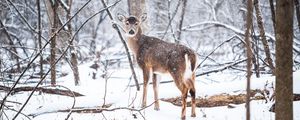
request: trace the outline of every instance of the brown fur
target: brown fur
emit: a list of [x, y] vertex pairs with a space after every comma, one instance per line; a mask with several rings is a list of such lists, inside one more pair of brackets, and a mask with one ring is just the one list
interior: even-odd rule
[[[185, 46], [179, 44], [171, 43], [166, 42], [154, 37], [147, 36], [142, 34], [142, 31], [139, 25], [140, 20], [135, 19], [136, 22], [132, 22], [132, 17], [130, 17], [130, 21], [126, 20], [122, 21], [128, 24], [125, 27], [125, 32], [130, 32], [128, 31], [133, 30], [135, 34], [132, 36], [126, 38], [128, 39], [127, 43], [134, 55], [138, 64], [143, 71], [144, 85], [143, 90], [143, 106], [146, 107], [147, 88], [148, 82], [151, 77], [153, 81], [153, 85], [155, 100], [155, 110], [159, 110], [158, 92], [156, 84], [157, 80], [156, 79], [157, 73], [165, 73], [170, 74], [173, 78], [176, 85], [182, 94], [182, 109], [181, 118], [185, 120], [186, 108], [186, 100], [188, 92], [190, 92], [192, 99], [192, 117], [196, 117], [195, 110], [195, 92], [196, 92], [194, 83], [195, 81], [196, 57], [196, 55], [194, 51], [190, 49]], [[184, 80], [184, 73], [186, 68], [186, 64], [185, 57], [186, 53], [188, 55], [188, 59], [191, 67], [192, 75], [186, 80]]]

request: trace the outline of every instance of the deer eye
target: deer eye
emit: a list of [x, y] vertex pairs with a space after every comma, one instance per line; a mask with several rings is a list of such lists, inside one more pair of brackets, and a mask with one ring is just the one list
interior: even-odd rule
[[127, 23], [126, 21], [126, 25], [129, 25], [128, 21]]
[[135, 23], [135, 25], [138, 25], [138, 23]]

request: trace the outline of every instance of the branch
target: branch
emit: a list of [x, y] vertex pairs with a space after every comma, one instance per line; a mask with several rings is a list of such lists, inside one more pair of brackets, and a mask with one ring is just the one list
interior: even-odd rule
[[230, 39], [226, 40], [220, 44], [212, 51], [207, 55], [197, 67], [198, 69], [206, 59], [211, 55], [219, 48], [226, 43], [227, 43], [234, 39], [235, 38], [240, 38], [236, 36], [232, 36]]
[[[113, 23], [113, 27], [117, 32], [119, 36], [119, 37], [123, 44], [125, 48], [127, 55], [130, 65], [131, 70], [133, 75], [134, 81], [135, 79], [135, 84], [137, 88], [138, 92], [140, 89], [140, 88], [138, 84], [138, 82], [135, 71], [133, 65], [129, 51], [128, 47], [124, 39], [118, 26], [116, 23]], [[114, 21], [111, 13], [108, 8], [107, 10], [106, 8], [106, 13], [107, 11], [108, 15], [112, 21]], [[104, 0], [101, 0], [102, 3], [105, 8], [107, 7], [107, 6]], [[117, 1], [119, 2], [121, 0]]]
[[202, 76], [203, 75], [212, 73], [217, 72], [219, 72], [225, 70], [229, 68], [233, 68], [232, 67], [246, 61], [248, 59], [245, 59], [238, 61], [228, 65], [221, 68], [220, 68], [213, 70], [201, 73], [196, 75], [196, 77]]
[[[176, 15], [181, 2], [181, 0], [179, 0], [176, 7], [175, 11], [170, 19], [170, 9], [169, 8], [171, 7], [168, 6], [168, 16], [169, 20], [168, 25], [164, 33], [162, 38], [161, 39], [163, 40], [167, 33], [170, 26], [172, 28], [171, 24], [175, 16]], [[171, 1], [168, 1], [168, 4], [171, 4], [169, 2]]]
[[38, 56], [40, 56], [42, 52], [51, 41], [54, 36], [56, 36], [56, 34], [58, 34], [67, 24], [68, 23], [84, 8], [86, 8], [84, 7], [88, 5], [87, 4], [92, 0], [90, 0], [86, 2], [71, 18], [52, 35], [46, 43], [37, 54], [37, 55], [33, 57], [31, 61], [27, 64], [27, 66], [23, 71], [15, 82], [12, 86], [10, 91], [7, 93], [3, 99], [3, 102], [1, 103], [0, 110], [1, 112], [1, 108], [2, 109], [5, 102], [5, 101], [9, 95], [10, 95], [12, 91], [16, 86], [24, 75], [26, 71], [30, 68], [31, 64], [36, 60]]
[[[28, 26], [30, 30], [37, 34], [38, 34], [38, 31], [34, 30], [36, 29], [32, 27], [26, 19], [20, 12], [13, 3], [9, 0], [7, 0], [13, 7], [17, 12], [18, 14], [26, 25]], [[44, 40], [47, 40], [45, 37], [41, 36]]]
[[[197, 23], [188, 25], [182, 28], [182, 30], [189, 30], [187, 29], [193, 28], [198, 26], [207, 25], [215, 25], [210, 27], [221, 27], [231, 30], [237, 34], [240, 35], [245, 36], [244, 31], [239, 29], [234, 26], [228, 25], [227, 24], [216, 21], [205, 21], [203, 22]], [[275, 37], [268, 33], [264, 34], [269, 38], [272, 38], [270, 39], [275, 40]]]
[[[74, 97], [85, 96], [77, 92], [66, 90], [46, 88], [42, 87], [38, 87], [37, 86], [36, 91], [44, 92], [43, 93], [53, 94], [67, 96], [71, 96], [69, 97], [76, 96]], [[33, 87], [28, 86], [24, 87], [20, 87], [14, 88], [12, 92], [11, 93], [11, 94], [15, 94], [19, 92], [26, 91], [31, 91], [35, 88]], [[12, 88], [6, 86], [0, 85], [0, 90], [7, 91], [8, 91]]]
[[62, 0], [58, 0], [58, 1], [65, 10], [65, 11], [69, 11], [70, 7], [71, 6], [69, 6]]
[[[50, 72], [53, 66], [55, 66], [65, 55], [69, 49], [70, 48], [70, 44], [69, 44], [62, 54], [55, 62], [46, 73], [44, 76], [38, 83], [32, 91], [27, 99], [23, 105], [20, 109], [19, 111], [21, 112], [29, 101], [33, 94], [37, 88], [42, 82]], [[94, 17], [98, 14], [111, 7], [116, 5], [116, 4], [120, 2], [120, 0], [115, 3], [107, 7], [107, 6], [93, 15], [87, 19], [86, 20], [79, 28], [75, 33], [70, 41], [71, 42], [73, 42], [75, 38], [75, 37], [85, 24]], [[16, 114], [13, 119], [15, 119], [18, 115], [19, 114]], [[85, 4], [86, 6], [88, 2], [91, 2], [89, 1]], [[66, 24], [63, 26], [62, 26], [63, 28]], [[57, 34], [52, 35], [54, 36]], [[72, 19], [74, 17], [73, 15]], [[49, 42], [51, 40], [50, 38]], [[60, 30], [62, 29], [61, 27]], [[57, 33], [56, 31], [55, 33]], [[7, 97], [6, 95], [5, 97]]]
[[[70, 47], [70, 43], [67, 48], [66, 48], [62, 54], [55, 62], [50, 68], [44, 76], [38, 83], [32, 91], [27, 99], [23, 105], [20, 109], [19, 111], [21, 112], [29, 101], [36, 89], [42, 82], [50, 72], [52, 67], [58, 63], [65, 55], [69, 49]], [[87, 19], [83, 23], [75, 33], [70, 41], [71, 42], [73, 42], [75, 38], [75, 37], [85, 24], [94, 17], [105, 10], [106, 10], [111, 7], [114, 6], [122, 0], [120, 0], [118, 1], [113, 4], [109, 6], [105, 6], [105, 8], [104, 8], [93, 15]], [[17, 113], [14, 118], [15, 118], [19, 115]], [[91, 2], [89, 1], [85, 4], [86, 6], [88, 2]], [[61, 27], [60, 31], [62, 29]], [[51, 40], [50, 38], [49, 42]], [[71, 18], [72, 19], [74, 16]], [[64, 27], [63, 25], [62, 27]], [[55, 33], [57, 33], [56, 31]]]

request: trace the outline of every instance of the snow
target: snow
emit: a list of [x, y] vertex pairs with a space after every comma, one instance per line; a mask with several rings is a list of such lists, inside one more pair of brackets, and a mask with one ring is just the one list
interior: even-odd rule
[[[91, 76], [91, 69], [88, 67], [93, 63], [86, 63], [79, 66], [81, 83], [80, 81], [80, 86], [74, 86], [73, 76], [69, 67], [62, 67], [64, 71], [70, 72], [67, 76], [58, 79], [60, 85], [64, 86], [72, 90], [85, 95], [81, 97], [76, 97], [75, 103], [75, 107], [82, 107], [89, 108], [102, 106], [104, 101], [105, 85], [105, 79], [101, 77], [101, 70], [98, 70], [97, 79], [93, 80]], [[130, 80], [131, 74], [130, 69], [124, 68], [122, 69], [111, 69], [107, 72], [110, 77], [107, 80], [107, 93], [105, 99], [105, 104], [112, 104], [112, 106], [107, 109], [111, 109], [121, 107], [128, 107], [137, 109], [141, 109], [142, 95], [142, 90], [137, 92], [135, 87], [128, 87], [128, 85], [134, 85], [134, 81]], [[105, 117], [106, 119], [127, 120], [134, 119], [134, 115], [138, 119], [142, 119], [153, 120], [168, 119], [173, 120], [180, 119], [181, 107], [175, 106], [169, 102], [160, 101], [160, 111], [154, 110], [154, 105], [147, 108], [140, 113], [136, 111], [132, 111], [125, 109], [110, 111], [105, 111], [102, 113], [72, 113], [69, 119], [76, 120], [83, 120], [102, 119]], [[245, 93], [246, 79], [244, 74], [231, 74], [225, 72], [221, 73], [220, 72], [196, 78], [196, 97], [205, 97], [223, 93], [234, 94]], [[43, 93], [40, 95], [36, 92], [23, 111], [24, 114], [34, 114], [38, 116], [31, 118], [34, 120], [42, 120], [46, 119], [57, 120], [61, 120], [66, 118], [68, 113], [54, 112], [58, 110], [70, 109], [73, 104], [73, 98], [64, 96], [52, 95]], [[196, 120], [196, 119], [211, 120], [241, 120], [245, 119], [245, 104], [241, 104], [239, 105], [234, 105], [234, 108], [229, 108], [226, 106], [206, 108], [205, 107], [197, 108], [196, 109], [197, 118], [190, 117], [191, 113], [191, 108], [187, 107], [187, 119]], [[266, 102], [262, 100], [251, 101], [251, 118], [254, 120], [274, 120], [274, 113], [268, 111], [273, 102], [264, 103]], [[174, 83], [159, 84], [159, 98], [165, 98], [176, 97], [181, 94]], [[275, 77], [270, 75], [263, 75], [259, 78], [252, 76], [251, 82], [251, 89], [263, 89], [266, 82], [270, 83], [274, 82]], [[23, 92], [10, 96], [7, 100], [23, 103], [28, 96], [30, 92]], [[294, 93], [300, 93], [300, 87], [296, 87], [300, 85], [300, 71], [294, 71]], [[152, 85], [148, 85], [148, 90], [147, 105], [153, 104], [154, 99]], [[300, 102], [294, 102], [294, 111], [300, 111]], [[22, 106], [10, 103], [6, 104], [11, 106], [17, 110]], [[142, 76], [140, 69], [136, 68], [137, 73], [140, 83]], [[170, 76], [162, 76], [160, 81], [164, 81], [171, 80]], [[15, 112], [7, 110], [6, 114], [11, 118], [15, 113]], [[300, 114], [294, 114], [294, 120], [300, 120]], [[19, 115], [17, 119], [27, 119], [23, 115]], [[5, 95], [1, 92], [1, 96]], [[129, 106], [132, 102], [133, 104]]]

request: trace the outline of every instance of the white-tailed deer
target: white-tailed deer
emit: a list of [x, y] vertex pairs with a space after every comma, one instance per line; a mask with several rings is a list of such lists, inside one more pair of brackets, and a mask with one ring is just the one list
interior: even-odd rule
[[146, 106], [147, 92], [147, 87], [149, 79], [153, 79], [153, 87], [154, 93], [155, 105], [154, 109], [159, 111], [159, 106], [157, 84], [157, 75], [166, 73], [172, 76], [176, 85], [182, 94], [182, 109], [181, 118], [185, 120], [186, 110], [186, 102], [188, 91], [192, 98], [192, 109], [191, 116], [194, 117], [196, 116], [195, 109], [195, 91], [196, 93], [195, 85], [195, 81], [196, 59], [197, 61], [196, 53], [192, 50], [182, 45], [173, 43], [169, 43], [154, 37], [147, 36], [143, 34], [140, 26], [142, 22], [146, 19], [146, 14], [141, 15], [141, 17], [131, 16], [127, 17], [118, 13], [117, 18], [124, 24], [123, 28], [126, 33], [127, 37], [127, 43], [129, 47], [133, 53], [136, 60], [143, 72], [144, 83], [143, 84], [143, 97], [142, 106], [144, 107]]

